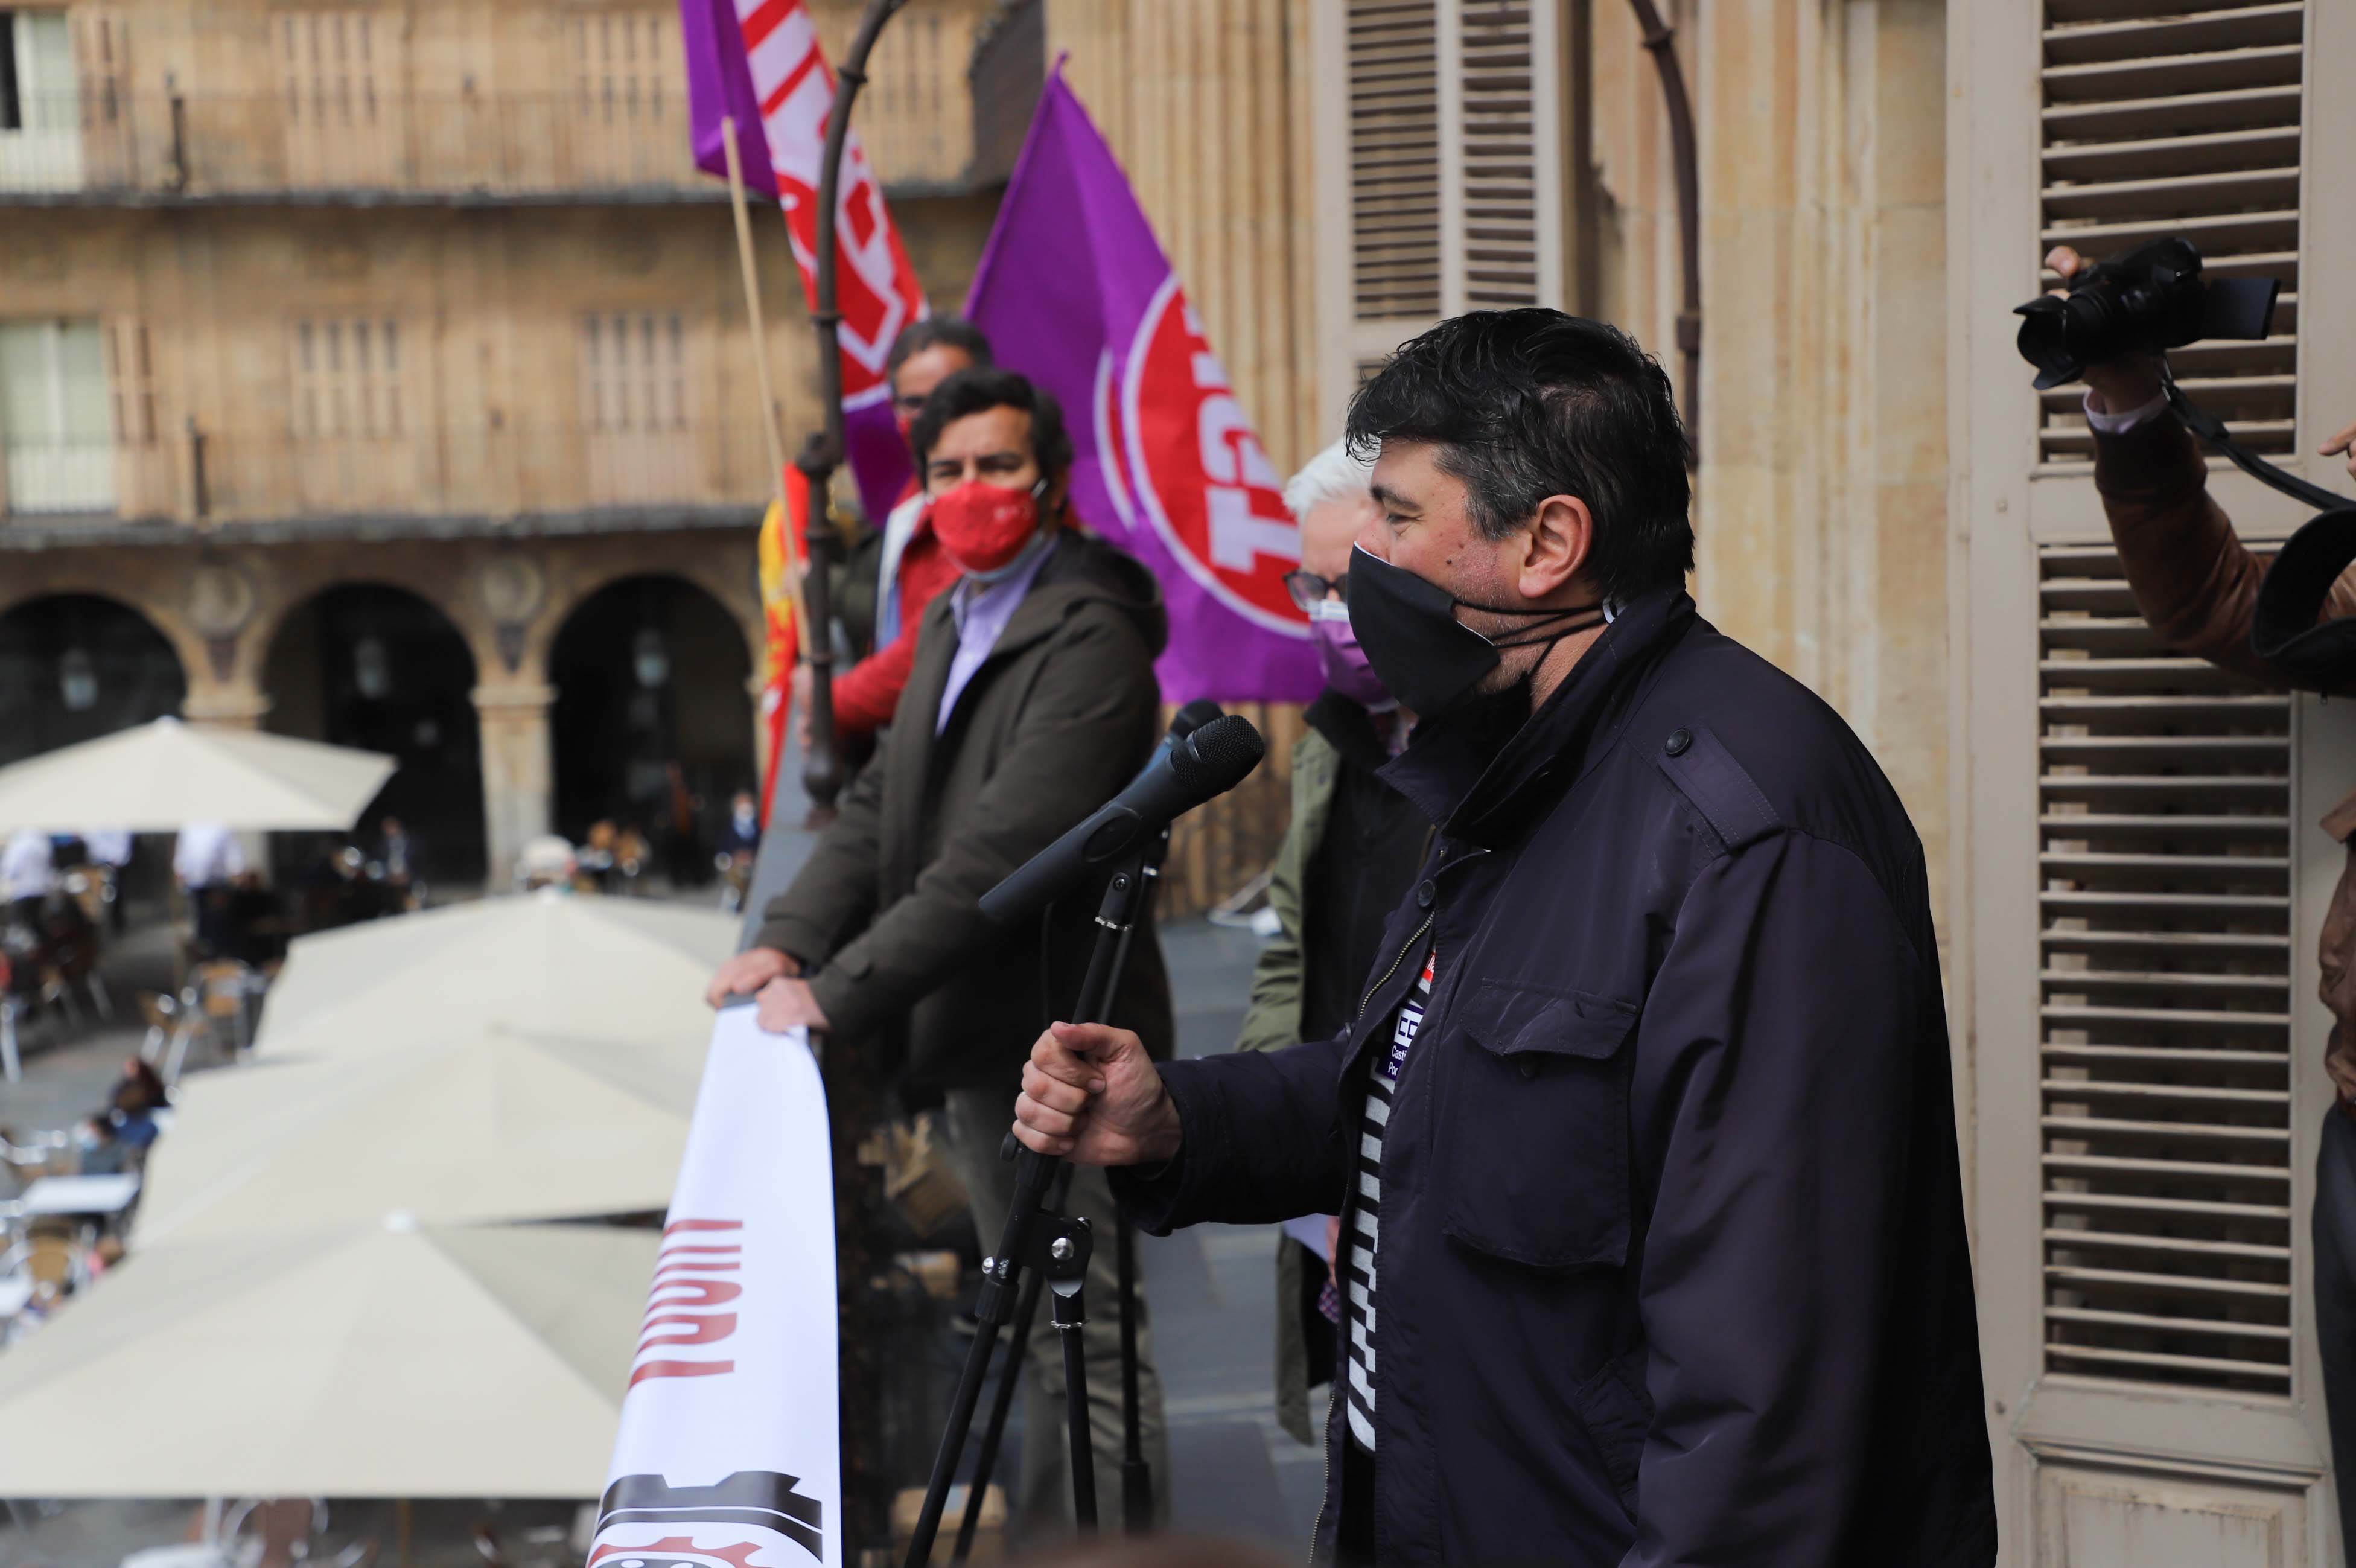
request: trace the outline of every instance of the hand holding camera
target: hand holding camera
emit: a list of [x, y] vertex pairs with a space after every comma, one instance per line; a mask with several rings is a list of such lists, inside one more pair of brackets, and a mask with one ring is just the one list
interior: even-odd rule
[[[2083, 378], [2098, 401], [2102, 413], [2123, 413], [2143, 406], [2162, 395], [2161, 371], [2164, 361], [2160, 354], [2133, 349], [2084, 365]], [[2054, 247], [2045, 257], [2045, 265], [2060, 276], [2063, 286], [2048, 296], [2066, 301], [2074, 280], [2095, 264], [2065, 244]]]

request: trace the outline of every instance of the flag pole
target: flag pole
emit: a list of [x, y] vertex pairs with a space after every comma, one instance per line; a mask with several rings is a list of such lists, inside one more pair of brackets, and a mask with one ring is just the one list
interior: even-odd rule
[[[815, 239], [815, 326], [823, 422], [796, 460], [814, 498], [829, 496], [834, 472], [847, 458], [839, 334], [838, 221], [841, 171], [855, 103], [876, 38], [906, 0], [871, 0], [837, 75], [820, 166]], [[842, 1323], [873, 1325], [875, 1306], [871, 1280], [879, 1250], [868, 1213], [881, 1197], [876, 1172], [860, 1160], [859, 1149], [877, 1118], [872, 1053], [824, 1048], [819, 1062], [829, 1103], [836, 1202], [838, 1272]], [[870, 1548], [891, 1541], [881, 1441], [881, 1369], [876, 1334], [871, 1326], [840, 1339], [839, 1385], [842, 1423], [841, 1473], [847, 1541]], [[803, 777], [814, 822], [830, 817], [844, 779], [833, 736], [829, 639], [813, 642], [812, 742]], [[824, 568], [838, 542], [830, 526], [812, 541], [812, 582], [824, 595]]]
[[[840, 346], [838, 222], [841, 172], [856, 97], [867, 81], [865, 67], [879, 35], [906, 0], [870, 0], [858, 31], [835, 77], [835, 89], [820, 166], [815, 242], [815, 306], [811, 317], [817, 334], [823, 429], [813, 434], [798, 460], [815, 495], [830, 494], [832, 476], [847, 458]], [[829, 667], [814, 658], [814, 743], [806, 764], [805, 787], [813, 802], [813, 817], [830, 814], [844, 779], [831, 732], [831, 692], [826, 682]], [[830, 529], [811, 542], [814, 568], [830, 559], [837, 542]], [[827, 720], [826, 734], [818, 735], [815, 721]]]
[[784, 446], [778, 422], [781, 416], [774, 393], [756, 270], [754, 237], [750, 221], [734, 117], [727, 114], [721, 121], [726, 170], [734, 220], [757, 386], [763, 412], [761, 424], [768, 452], [775, 497], [780, 508], [783, 567], [794, 608], [798, 645], [805, 660], [810, 655], [810, 624], [804, 596], [800, 560], [800, 545], [794, 536], [791, 507], [786, 491]]

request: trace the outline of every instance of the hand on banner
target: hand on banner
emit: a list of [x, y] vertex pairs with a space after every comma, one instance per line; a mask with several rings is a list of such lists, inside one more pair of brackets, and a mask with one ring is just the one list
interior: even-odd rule
[[807, 982], [797, 977], [781, 975], [764, 985], [757, 994], [757, 1021], [762, 1031], [780, 1035], [797, 1026], [823, 1031], [830, 1028], [829, 1021]]
[[1176, 1109], [1137, 1035], [1106, 1026], [1056, 1023], [1038, 1039], [1024, 1070], [1013, 1132], [1018, 1141], [1034, 1151], [1098, 1166], [1165, 1163], [1178, 1153], [1182, 1131]]
[[733, 955], [719, 967], [707, 989], [706, 1004], [717, 1010], [733, 994], [755, 994], [774, 979], [800, 973], [799, 962], [778, 950], [755, 946]]

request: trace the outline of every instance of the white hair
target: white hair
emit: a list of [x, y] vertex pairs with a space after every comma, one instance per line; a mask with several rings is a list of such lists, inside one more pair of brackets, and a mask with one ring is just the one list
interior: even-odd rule
[[1371, 481], [1371, 463], [1353, 456], [1345, 441], [1337, 441], [1313, 456], [1287, 482], [1282, 492], [1285, 504], [1297, 520], [1316, 506], [1329, 502], [1362, 499], [1367, 494]]

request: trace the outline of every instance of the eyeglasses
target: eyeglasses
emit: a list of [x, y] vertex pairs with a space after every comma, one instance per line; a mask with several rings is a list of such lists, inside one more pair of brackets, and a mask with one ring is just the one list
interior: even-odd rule
[[1304, 612], [1331, 596], [1346, 604], [1348, 597], [1348, 573], [1329, 580], [1319, 575], [1303, 570], [1297, 570], [1285, 575], [1282, 581], [1296, 605]]

